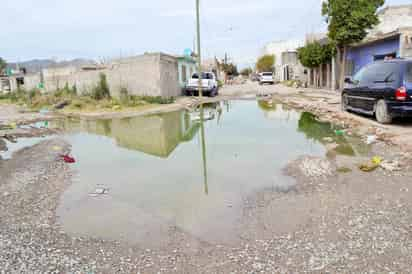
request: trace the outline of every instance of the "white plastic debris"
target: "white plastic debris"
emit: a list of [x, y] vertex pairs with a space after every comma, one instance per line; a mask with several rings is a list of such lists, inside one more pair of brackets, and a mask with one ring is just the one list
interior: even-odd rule
[[401, 166], [398, 161], [384, 161], [380, 164], [383, 169], [391, 172], [400, 171], [401, 171]]
[[102, 195], [108, 194], [109, 190], [109, 188], [102, 186], [98, 186], [94, 191], [94, 192], [88, 194], [91, 196], [96, 197]]
[[366, 137], [366, 144], [370, 145], [371, 144], [375, 143], [377, 140], [377, 136], [375, 135], [370, 135]]

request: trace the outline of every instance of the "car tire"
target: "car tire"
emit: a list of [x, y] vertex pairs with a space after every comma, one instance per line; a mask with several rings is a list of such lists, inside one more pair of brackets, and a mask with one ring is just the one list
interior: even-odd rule
[[392, 117], [388, 110], [387, 104], [386, 104], [385, 100], [381, 99], [376, 103], [375, 112], [375, 116], [377, 121], [382, 124], [390, 124], [392, 121]]
[[348, 111], [349, 102], [348, 97], [349, 96], [345, 93], [344, 93], [341, 98], [341, 108], [342, 112], [344, 112]]

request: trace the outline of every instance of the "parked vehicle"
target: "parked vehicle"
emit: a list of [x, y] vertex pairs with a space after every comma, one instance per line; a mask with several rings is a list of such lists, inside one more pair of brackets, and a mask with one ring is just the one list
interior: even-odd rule
[[274, 80], [273, 73], [271, 72], [265, 72], [261, 73], [259, 80], [259, 84], [263, 85], [264, 84], [269, 84], [273, 85], [274, 84]]
[[[213, 97], [217, 95], [218, 95], [218, 83], [215, 74], [212, 72], [203, 72], [201, 76], [202, 78], [201, 82], [202, 88], [202, 93], [204, 96], [208, 96]], [[191, 78], [188, 82], [184, 90], [185, 91], [185, 95], [193, 95], [198, 96], [199, 94], [199, 77], [198, 73], [194, 73]]]
[[259, 81], [260, 77], [261, 76], [257, 73], [253, 73], [253, 75], [252, 73], [250, 77], [251, 81], [255, 82], [258, 81]]
[[391, 123], [393, 118], [398, 117], [412, 117], [412, 59], [392, 59], [394, 60], [379, 61], [366, 66], [359, 71], [354, 77], [345, 79], [346, 86], [342, 92], [342, 109], [356, 112], [368, 115], [374, 115], [378, 122], [385, 124]]

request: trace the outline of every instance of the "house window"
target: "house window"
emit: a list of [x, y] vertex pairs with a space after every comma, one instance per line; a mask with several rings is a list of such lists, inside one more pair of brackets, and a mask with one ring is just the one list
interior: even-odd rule
[[185, 82], [187, 81], [187, 69], [185, 65], [182, 65], [182, 81]]
[[20, 77], [18, 78], [16, 78], [17, 86], [19, 87], [24, 85], [24, 78]]
[[382, 60], [395, 59], [397, 55], [397, 53], [395, 52], [391, 53], [389, 53], [381, 55], [375, 55], [374, 57], [374, 61]]

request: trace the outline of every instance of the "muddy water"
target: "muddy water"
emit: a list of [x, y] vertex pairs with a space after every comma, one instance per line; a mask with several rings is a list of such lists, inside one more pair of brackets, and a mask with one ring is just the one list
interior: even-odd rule
[[204, 106], [204, 136], [202, 136], [198, 110], [192, 113], [184, 111], [149, 116], [124, 119], [88, 121], [84, 120], [67, 120], [53, 126], [65, 127], [68, 133], [65, 138], [72, 144], [72, 153], [78, 162], [72, 166], [75, 172], [74, 182], [63, 195], [58, 210], [59, 220], [65, 231], [74, 236], [89, 236], [111, 240], [119, 240], [151, 246], [167, 242], [171, 230], [178, 230], [206, 242], [229, 242], [237, 239], [243, 199], [257, 191], [269, 188], [281, 192], [294, 190], [295, 181], [282, 175], [282, 169], [290, 161], [303, 154], [325, 156], [324, 137], [334, 138], [344, 154], [356, 154], [356, 150], [342, 137], [337, 137], [329, 124], [317, 122], [314, 116], [307, 113], [300, 113], [273, 102], [233, 101]]

